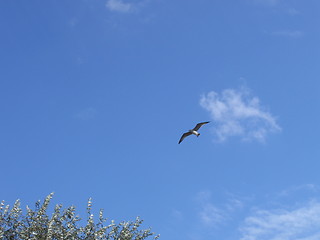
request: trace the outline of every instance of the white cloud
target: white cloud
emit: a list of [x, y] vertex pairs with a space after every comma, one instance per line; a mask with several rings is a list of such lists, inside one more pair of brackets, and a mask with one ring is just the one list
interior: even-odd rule
[[301, 31], [297, 30], [284, 30], [280, 31], [276, 31], [272, 32], [272, 35], [281, 36], [287, 37], [291, 37], [296, 38], [301, 37], [305, 34]]
[[213, 91], [209, 92], [208, 94], [201, 97], [200, 105], [209, 112], [214, 122], [215, 127], [214, 129], [214, 133], [218, 141], [224, 141], [230, 137], [237, 136], [244, 140], [251, 140], [255, 139], [260, 141], [264, 141], [267, 134], [271, 132], [281, 131], [281, 129], [276, 122], [275, 118], [268, 112], [262, 109], [259, 98], [251, 96], [250, 91], [243, 87], [239, 89], [226, 89], [220, 94]]
[[220, 224], [228, 220], [229, 219], [231, 214], [237, 210], [243, 207], [243, 202], [233, 196], [226, 200], [226, 203], [219, 207], [216, 206], [213, 202], [211, 198], [211, 192], [209, 191], [202, 191], [197, 194], [197, 200], [200, 206], [200, 211], [199, 209], [198, 215], [200, 219], [202, 224], [209, 227], [216, 227]]
[[207, 203], [203, 205], [201, 210], [199, 213], [200, 218], [203, 223], [207, 225], [213, 226], [222, 222], [226, 220], [226, 217], [225, 217], [223, 212], [212, 204], [211, 203]]
[[125, 13], [129, 12], [133, 10], [133, 5], [129, 3], [124, 3], [123, 1], [119, 0], [108, 0], [106, 4], [106, 6], [110, 11], [121, 12]]
[[269, 210], [257, 210], [250, 216], [246, 218], [243, 225], [240, 229], [242, 235], [240, 239], [241, 240], [313, 240], [320, 239], [320, 202], [314, 201], [310, 201], [307, 205], [290, 210], [283, 209]]
[[320, 191], [320, 189], [317, 185], [313, 184], [301, 184], [303, 185], [299, 185], [293, 186], [282, 191], [278, 194], [280, 197], [284, 197], [293, 195], [293, 194], [297, 193], [301, 194], [302, 193], [305, 197], [307, 194], [308, 193], [315, 193]]

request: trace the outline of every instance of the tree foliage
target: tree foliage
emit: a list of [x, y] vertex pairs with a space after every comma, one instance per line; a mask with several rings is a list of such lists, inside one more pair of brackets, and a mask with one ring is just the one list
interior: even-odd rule
[[0, 209], [0, 239], [9, 240], [21, 239], [36, 240], [60, 240], [65, 239], [76, 240], [80, 240], [84, 239], [89, 240], [100, 240], [104, 239], [109, 240], [142, 240], [151, 238], [158, 239], [159, 235], [155, 236], [151, 229], [140, 230], [140, 227], [143, 221], [138, 216], [134, 221], [122, 222], [116, 224], [112, 220], [110, 224], [106, 225], [106, 220], [103, 216], [103, 210], [100, 210], [97, 224], [94, 220], [92, 212], [92, 202], [90, 198], [88, 201], [87, 210], [88, 216], [85, 226], [79, 226], [79, 222], [81, 219], [75, 214], [76, 208], [73, 206], [63, 209], [61, 204], [56, 205], [50, 217], [47, 213], [50, 201], [54, 193], [50, 193], [41, 204], [40, 200], [36, 202], [34, 211], [27, 206], [25, 215], [20, 207], [20, 200], [17, 200], [11, 209], [9, 205], [5, 206], [4, 201], [1, 202]]

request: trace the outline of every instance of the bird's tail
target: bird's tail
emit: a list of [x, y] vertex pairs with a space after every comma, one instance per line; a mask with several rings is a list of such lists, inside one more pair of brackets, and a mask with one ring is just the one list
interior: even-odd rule
[[197, 136], [198, 138], [200, 135], [200, 133], [198, 133]]

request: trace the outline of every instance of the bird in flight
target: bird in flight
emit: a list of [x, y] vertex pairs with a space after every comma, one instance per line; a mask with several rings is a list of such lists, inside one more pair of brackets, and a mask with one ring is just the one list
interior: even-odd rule
[[187, 132], [183, 133], [183, 134], [180, 139], [178, 143], [179, 145], [184, 139], [184, 138], [193, 134], [197, 136], [197, 137], [201, 134], [197, 132], [200, 128], [202, 126], [210, 122], [208, 120], [207, 122], [203, 122], [199, 123], [192, 129]]

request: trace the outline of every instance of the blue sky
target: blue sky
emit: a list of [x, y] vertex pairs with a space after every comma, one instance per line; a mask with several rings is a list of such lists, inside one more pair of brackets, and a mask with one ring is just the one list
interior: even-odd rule
[[[117, 0], [19, 1], [0, 1], [0, 102], [1, 106], [0, 131], [1, 187], [0, 198], [11, 204], [20, 197], [24, 206], [55, 192], [53, 203], [61, 203], [65, 206], [75, 204], [84, 218], [87, 199], [92, 196], [94, 209], [105, 208], [106, 218], [118, 220], [133, 220], [137, 215], [145, 220], [145, 228], [150, 226], [166, 240], [186, 239], [191, 240], [221, 239], [228, 240], [314, 240], [320, 238], [320, 226], [319, 123], [320, 58], [319, 1], [286, 0], [190, 1], [137, 0], [133, 1]], [[178, 145], [181, 134], [203, 120], [212, 122], [200, 129], [201, 137], [190, 136]]]

